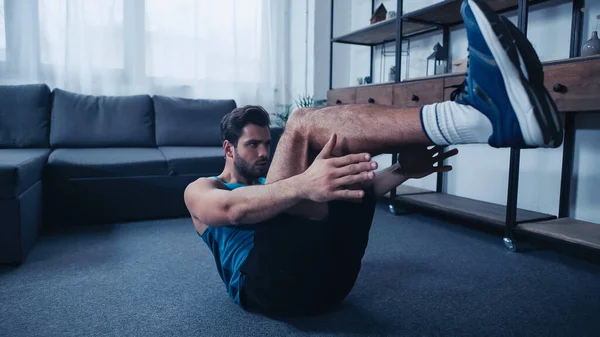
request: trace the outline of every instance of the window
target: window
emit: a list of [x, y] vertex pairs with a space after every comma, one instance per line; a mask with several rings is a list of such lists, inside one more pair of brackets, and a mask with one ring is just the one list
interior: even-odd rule
[[4, 5], [4, 1], [0, 0], [0, 61], [6, 61], [6, 33], [5, 22]]
[[[264, 0], [39, 0], [14, 2], [14, 17], [9, 17], [8, 41], [18, 41], [16, 50], [7, 52], [15, 78], [32, 78], [57, 86], [85, 92], [135, 92], [146, 89], [183, 92], [187, 87], [202, 93], [212, 92], [217, 95], [225, 90], [242, 92], [247, 96], [271, 92], [279, 57], [272, 45], [285, 33], [272, 28], [280, 21], [271, 22], [274, 10], [262, 3], [271, 3]], [[0, 32], [0, 70], [10, 69], [2, 60], [6, 58], [4, 25]], [[235, 89], [231, 84], [239, 84]]]
[[153, 77], [197, 80], [255, 82], [259, 78], [262, 36], [262, 0], [237, 1], [227, 0], [216, 1], [212, 0], [145, 0], [145, 29], [146, 75]]
[[83, 67], [94, 69], [122, 69], [124, 65], [124, 57], [123, 0], [90, 0], [73, 2], [65, 0], [39, 0], [40, 50], [41, 63], [58, 66]]

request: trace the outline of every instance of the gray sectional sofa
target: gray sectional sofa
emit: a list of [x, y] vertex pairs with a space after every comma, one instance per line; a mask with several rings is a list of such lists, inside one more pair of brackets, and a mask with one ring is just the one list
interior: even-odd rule
[[[222, 116], [237, 107], [235, 100], [212, 100], [143, 95], [123, 96], [94, 96], [77, 94], [58, 89], [51, 90], [46, 84], [13, 86], [0, 86], [0, 263], [20, 264], [34, 244], [41, 230], [73, 225], [84, 225], [188, 216], [182, 196], [186, 186], [199, 177], [220, 174], [224, 164], [219, 125]], [[272, 128], [272, 154], [283, 130], [279, 128]]]

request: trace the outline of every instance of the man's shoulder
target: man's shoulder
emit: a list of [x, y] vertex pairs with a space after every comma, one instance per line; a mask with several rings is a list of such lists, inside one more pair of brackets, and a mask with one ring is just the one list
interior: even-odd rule
[[224, 190], [226, 188], [221, 181], [213, 177], [201, 177], [190, 183], [186, 189], [186, 192], [190, 192], [194, 191], [199, 192], [216, 189], [220, 189]]

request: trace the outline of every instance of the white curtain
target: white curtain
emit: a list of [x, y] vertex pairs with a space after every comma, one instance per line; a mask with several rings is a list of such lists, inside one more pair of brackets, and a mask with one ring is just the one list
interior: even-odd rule
[[286, 73], [289, 63], [289, 50], [286, 38], [290, 34], [286, 16], [288, 2], [280, 0], [4, 0], [0, 0], [0, 12], [3, 16], [0, 34], [0, 83], [5, 84], [45, 83], [50, 86], [85, 94], [105, 95], [158, 94], [194, 98], [234, 98], [239, 104], [260, 104], [271, 110], [274, 104], [289, 102], [289, 79]]

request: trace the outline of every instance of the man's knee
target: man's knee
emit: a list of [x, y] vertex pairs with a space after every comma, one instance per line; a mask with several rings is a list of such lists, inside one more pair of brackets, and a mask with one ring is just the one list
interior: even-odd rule
[[301, 108], [293, 111], [290, 115], [287, 122], [286, 126], [286, 130], [295, 131], [300, 131], [305, 129], [309, 124], [312, 112], [316, 110], [315, 108]]

